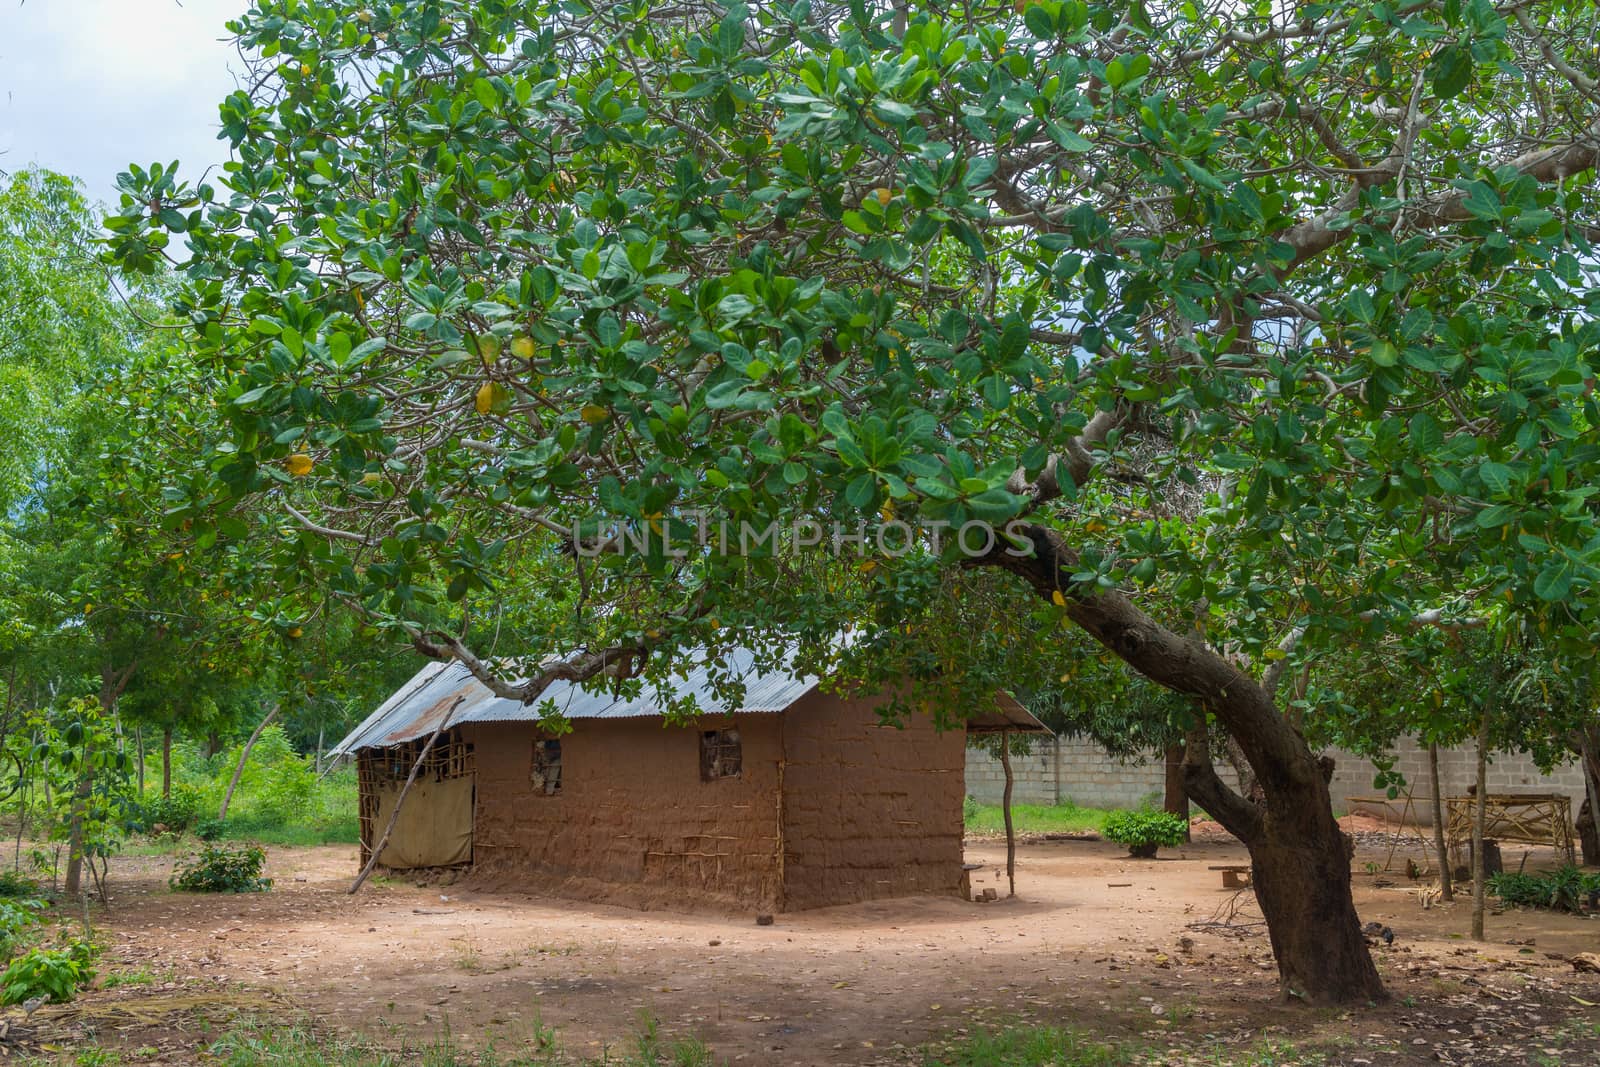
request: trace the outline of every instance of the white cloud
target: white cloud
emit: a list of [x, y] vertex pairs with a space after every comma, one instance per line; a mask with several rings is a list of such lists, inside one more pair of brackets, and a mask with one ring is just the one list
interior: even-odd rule
[[217, 104], [236, 86], [232, 71], [241, 66], [223, 24], [246, 9], [247, 0], [123, 0], [0, 0], [0, 170], [16, 170], [33, 163], [82, 178], [92, 196], [115, 203], [114, 176], [132, 161], [144, 165], [181, 159], [183, 173], [191, 179], [228, 158], [228, 144], [217, 140]]

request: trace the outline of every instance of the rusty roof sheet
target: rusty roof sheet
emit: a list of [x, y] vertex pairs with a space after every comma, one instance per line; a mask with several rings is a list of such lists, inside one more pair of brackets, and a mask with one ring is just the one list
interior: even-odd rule
[[[458, 662], [430, 662], [337, 745], [330, 754], [335, 757], [348, 756], [361, 749], [390, 746], [431, 735], [447, 717], [450, 726], [467, 722], [538, 721], [540, 705], [551, 700], [567, 719], [615, 719], [661, 716], [665, 710], [655, 698], [658, 688], [647, 682], [638, 696], [619, 696], [604, 691], [590, 692], [571, 682], [554, 682], [531, 704], [496, 696]], [[820, 679], [811, 675], [795, 675], [784, 669], [763, 670], [756, 667], [754, 654], [746, 648], [734, 648], [719, 663], [708, 662], [702, 652], [668, 680], [673, 698], [692, 700], [704, 713], [777, 713], [785, 711], [817, 686]], [[1008, 693], [998, 692], [995, 707], [970, 720], [971, 732], [1050, 732]], [[737, 707], [729, 707], [716, 693], [713, 675], [734, 675], [744, 684], [744, 696]]]
[[1004, 731], [1024, 733], [1054, 733], [1010, 694], [1000, 690], [996, 695], [996, 707], [966, 720], [968, 733], [981, 734], [998, 733]]

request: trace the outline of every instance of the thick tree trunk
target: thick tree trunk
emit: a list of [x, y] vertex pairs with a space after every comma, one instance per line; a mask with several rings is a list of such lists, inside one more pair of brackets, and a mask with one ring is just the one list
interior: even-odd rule
[[1476, 787], [1472, 836], [1473, 854], [1473, 905], [1471, 921], [1471, 937], [1480, 941], [1485, 939], [1484, 923], [1486, 900], [1488, 864], [1484, 844], [1487, 799], [1486, 794], [1486, 777], [1489, 721], [1486, 713], [1481, 720], [1477, 740]]
[[[1578, 732], [1579, 740], [1580, 760], [1585, 782], [1586, 799], [1581, 808], [1576, 828], [1579, 832], [1582, 860], [1585, 865], [1600, 865], [1600, 831], [1597, 827], [1597, 822], [1600, 818], [1600, 752], [1597, 747], [1594, 728], [1586, 727]], [[1588, 813], [1587, 826], [1583, 818], [1585, 809]]]
[[1440, 873], [1440, 899], [1445, 902], [1454, 900], [1449, 857], [1445, 829], [1445, 806], [1442, 793], [1437, 743], [1429, 743], [1429, 755], [1432, 801], [1432, 820], [1434, 844]]
[[218, 820], [225, 820], [228, 808], [250, 754], [264, 730], [278, 714], [280, 705], [275, 702], [257, 726], [243, 748], [229, 784], [221, 803]]
[[1244, 843], [1251, 854], [1255, 891], [1268, 926], [1284, 996], [1321, 1004], [1376, 1001], [1387, 998], [1352, 905], [1348, 843], [1333, 816], [1325, 768], [1282, 714], [1267, 689], [1197, 638], [1181, 636], [1156, 622], [1119, 591], [1079, 594], [1071, 579], [1078, 557], [1056, 530], [1030, 524], [1017, 529], [1032, 543], [1032, 555], [1013, 555], [1009, 541], [967, 565], [998, 567], [1020, 575], [1042, 599], [1063, 604], [1067, 616], [1097, 641], [1154, 682], [1197, 699], [1238, 744], [1255, 777], [1261, 802], [1253, 804], [1227, 787], [1216, 775], [1202, 729], [1191, 733], [1184, 766], [1187, 795]]
[[162, 795], [164, 799], [170, 797], [172, 781], [172, 761], [173, 727], [169, 724], [163, 727], [162, 748]]
[[1180, 743], [1166, 747], [1164, 754], [1164, 798], [1163, 809], [1168, 813], [1176, 815], [1185, 820], [1185, 840], [1191, 839], [1187, 824], [1190, 814], [1190, 805], [1188, 795], [1184, 788], [1183, 775], [1184, 745]]
[[1365, 942], [1352, 901], [1348, 843], [1333, 816], [1325, 780], [1318, 767], [1302, 786], [1300, 800], [1277, 791], [1262, 810], [1234, 794], [1215, 773], [1206, 744], [1191, 733], [1184, 770], [1189, 796], [1245, 843], [1252, 859], [1252, 883], [1267, 926], [1278, 969], [1282, 996], [1319, 1004], [1382, 999], [1386, 996]]

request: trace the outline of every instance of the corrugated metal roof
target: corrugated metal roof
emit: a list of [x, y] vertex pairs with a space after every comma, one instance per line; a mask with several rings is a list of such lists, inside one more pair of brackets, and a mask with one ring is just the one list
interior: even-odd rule
[[995, 694], [996, 708], [967, 719], [966, 727], [969, 733], [984, 734], [1006, 731], [1025, 733], [1054, 733], [1009, 693], [1002, 691]]
[[[637, 697], [618, 697], [606, 692], [587, 692], [574, 683], [559, 681], [549, 686], [532, 705], [496, 696], [458, 662], [427, 664], [417, 675], [352, 731], [330, 754], [343, 757], [363, 748], [388, 746], [431, 735], [447, 713], [451, 726], [466, 722], [537, 721], [540, 705], [550, 700], [569, 719], [612, 719], [661, 716], [664, 710], [655, 698], [657, 687], [647, 682]], [[674, 698], [692, 700], [706, 713], [777, 713], [785, 710], [818, 685], [817, 677], [780, 670], [765, 672], [756, 668], [754, 653], [738, 647], [714, 664], [699, 653], [688, 669], [674, 674], [667, 682]], [[737, 707], [729, 707], [716, 696], [712, 674], [737, 676], [743, 683], [744, 697]]]
[[[539, 720], [539, 706], [551, 700], [567, 719], [616, 719], [661, 716], [665, 711], [656, 698], [657, 686], [647, 682], [638, 696], [619, 697], [607, 692], [587, 692], [575, 683], [553, 682], [533, 704], [497, 697], [458, 662], [430, 662], [337, 745], [330, 754], [340, 758], [365, 748], [390, 746], [431, 735], [447, 715], [449, 723]], [[784, 669], [765, 671], [757, 668], [753, 651], [734, 647], [718, 662], [709, 662], [703, 652], [697, 652], [685, 670], [673, 674], [667, 682], [674, 699], [693, 701], [704, 714], [783, 712], [816, 687], [821, 679], [810, 675], [795, 675]], [[996, 693], [996, 708], [973, 718], [968, 727], [974, 732], [994, 732], [1004, 728], [1021, 732], [1049, 732], [1045, 726], [1006, 692]], [[743, 683], [744, 695], [738, 707], [729, 707], [716, 695], [713, 675], [733, 675]]]

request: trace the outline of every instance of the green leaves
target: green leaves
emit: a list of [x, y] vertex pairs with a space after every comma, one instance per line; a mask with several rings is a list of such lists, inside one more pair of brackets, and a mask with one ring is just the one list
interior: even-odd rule
[[1430, 84], [1435, 95], [1441, 99], [1453, 97], [1462, 92], [1470, 82], [1474, 68], [1474, 61], [1470, 48], [1460, 45], [1447, 45], [1438, 50], [1430, 66]]
[[1575, 573], [1571, 560], [1561, 557], [1550, 562], [1540, 569], [1533, 586], [1536, 596], [1546, 602], [1556, 602], [1565, 600], [1571, 594]]

